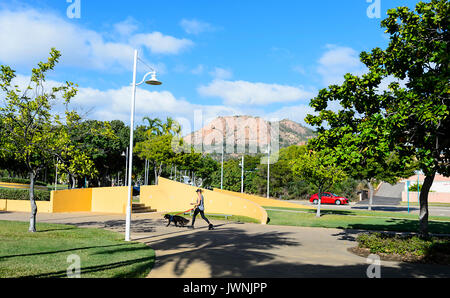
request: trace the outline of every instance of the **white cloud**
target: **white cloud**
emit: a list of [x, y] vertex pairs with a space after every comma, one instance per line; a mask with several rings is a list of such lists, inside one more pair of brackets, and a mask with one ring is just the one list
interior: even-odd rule
[[199, 33], [214, 31], [215, 29], [211, 24], [193, 19], [191, 20], [183, 19], [180, 21], [180, 25], [186, 33], [196, 35], [201, 34]]
[[[207, 105], [191, 103], [184, 98], [176, 98], [170, 91], [152, 88], [151, 89], [137, 88], [136, 92], [135, 113], [135, 123], [141, 123], [144, 116], [155, 117], [159, 117], [163, 119], [168, 116], [178, 119], [182, 119], [184, 123], [194, 123], [194, 116], [196, 111], [201, 111], [204, 121], [207, 122], [219, 116], [240, 115], [245, 114], [242, 110], [237, 108], [223, 105]], [[124, 86], [119, 88], [104, 90], [82, 86], [77, 88], [78, 90], [77, 94], [71, 101], [71, 107], [75, 109], [89, 119], [94, 119], [104, 121], [121, 120], [126, 123], [130, 123], [131, 107], [131, 86]], [[30, 76], [18, 74], [11, 85], [18, 85], [21, 90], [25, 90], [30, 82]], [[47, 80], [44, 84], [45, 90], [49, 90], [53, 87], [65, 85], [64, 83], [52, 80]], [[59, 105], [55, 105], [54, 112], [60, 114], [64, 112], [63, 100], [60, 100]], [[5, 95], [4, 92], [0, 91], [0, 98]], [[185, 131], [191, 129], [191, 127], [184, 127]]]
[[218, 67], [217, 66], [214, 70], [209, 73], [214, 79], [220, 79], [224, 80], [231, 79], [232, 75], [233, 76], [231, 71], [230, 70]]
[[351, 73], [355, 75], [360, 75], [367, 71], [365, 67], [360, 61], [358, 52], [353, 49], [348, 47], [344, 47], [333, 45], [326, 45], [327, 50], [322, 56], [319, 60], [319, 64], [317, 68], [317, 72], [321, 75], [322, 79], [322, 83], [327, 86], [334, 84], [341, 84], [344, 80], [344, 75], [347, 73]]
[[133, 33], [138, 30], [139, 27], [136, 20], [130, 17], [127, 18], [127, 19], [123, 21], [113, 25], [114, 28], [117, 33], [121, 36], [129, 36]]
[[19, 11], [3, 9], [0, 14], [0, 62], [11, 64], [25, 65], [34, 64], [48, 56], [51, 47], [54, 47], [62, 52], [61, 64], [68, 66], [73, 66], [92, 69], [110, 70], [115, 68], [128, 69], [132, 68], [133, 52], [135, 47], [140, 47], [148, 49], [153, 53], [164, 54], [177, 54], [186, 48], [193, 45], [192, 41], [185, 39], [180, 39], [157, 32], [129, 35], [137, 30], [137, 26], [132, 19], [128, 19], [113, 26], [115, 32], [124, 35], [119, 43], [117, 39], [107, 37], [115, 34], [108, 33], [104, 34], [82, 27], [56, 15], [31, 9], [26, 9]]
[[283, 107], [278, 110], [271, 112], [267, 113], [264, 117], [266, 119], [280, 119], [278, 120], [288, 119], [309, 127], [312, 127], [304, 121], [304, 120], [308, 114], [316, 115], [317, 114], [311, 106], [304, 104], [299, 104], [301, 105], [287, 106]]
[[[240, 114], [240, 110], [222, 105], [204, 105], [192, 103], [183, 98], [176, 98], [171, 92], [164, 90], [154, 91], [138, 88], [136, 96], [135, 119], [138, 124], [145, 116], [166, 118], [165, 117], [169, 116], [180, 119], [186, 119], [192, 123], [196, 109], [202, 111], [204, 119], [212, 119], [218, 116], [233, 115]], [[111, 120], [118, 119], [128, 123], [130, 119], [131, 103], [131, 87], [126, 86], [118, 89], [101, 90], [90, 88], [79, 88], [79, 92], [71, 102], [76, 106], [86, 110], [93, 109], [88, 118], [103, 120]]]
[[221, 79], [212, 81], [208, 86], [200, 86], [198, 89], [199, 94], [203, 96], [209, 96], [222, 98], [227, 105], [265, 105], [273, 103], [293, 102], [294, 101], [310, 99], [314, 94], [313, 92], [307, 91], [300, 87], [294, 87], [285, 85], [247, 82], [248, 81], [226, 81]]
[[[201, 113], [203, 122], [205, 124], [220, 116], [251, 115], [257, 117], [261, 117], [267, 120], [279, 119], [279, 120], [287, 118], [305, 125], [304, 119], [307, 114], [314, 113], [313, 109], [306, 104], [298, 104], [290, 106], [286, 106], [274, 111], [267, 111], [249, 106], [237, 107], [233, 105], [208, 105], [192, 103], [184, 98], [177, 98], [170, 92], [166, 90], [138, 88], [136, 93], [135, 124], [140, 124], [144, 116], [164, 118], [170, 116], [183, 124], [183, 136], [199, 128], [194, 126], [196, 113]], [[104, 90], [86, 87], [79, 87], [77, 95], [71, 100], [71, 106], [86, 118], [104, 121], [119, 120], [123, 121], [128, 124], [130, 122], [131, 102], [131, 86], [125, 86], [120, 88]], [[28, 84], [30, 80], [29, 76], [18, 74], [13, 83], [18, 85], [24, 89]], [[45, 88], [49, 89], [55, 86], [63, 85], [63, 83], [51, 80], [45, 81]], [[55, 111], [61, 113], [65, 110], [62, 105]]]
[[196, 68], [192, 69], [191, 72], [192, 74], [199, 75], [203, 74], [203, 73], [205, 69], [205, 67], [201, 64], [199, 64]]
[[149, 49], [152, 53], [161, 54], [177, 54], [186, 49], [193, 46], [194, 44], [191, 40], [185, 39], [178, 39], [174, 37], [165, 35], [159, 32], [151, 32], [153, 33], [141, 34], [137, 34], [132, 37], [130, 41], [133, 45], [140, 46], [144, 46]]
[[292, 67], [292, 69], [293, 71], [302, 75], [305, 75], [306, 73], [306, 71], [304, 67], [299, 65]]

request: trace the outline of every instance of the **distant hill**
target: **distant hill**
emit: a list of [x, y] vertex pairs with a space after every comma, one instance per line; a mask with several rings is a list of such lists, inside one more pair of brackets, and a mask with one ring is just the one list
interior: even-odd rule
[[[226, 147], [233, 146], [234, 149], [239, 144], [243, 144], [244, 138], [246, 146], [252, 144], [258, 147], [258, 152], [263, 152], [272, 134], [278, 133], [279, 149], [293, 145], [302, 145], [306, 144], [308, 140], [314, 136], [313, 130], [307, 128], [296, 122], [286, 119], [271, 123], [259, 117], [245, 116], [228, 116], [216, 118], [201, 129], [185, 136], [184, 139], [187, 144], [199, 146], [203, 143], [203, 147], [212, 146], [221, 142], [222, 138], [222, 131], [224, 131], [224, 136]], [[277, 137], [274, 135], [272, 141]]]

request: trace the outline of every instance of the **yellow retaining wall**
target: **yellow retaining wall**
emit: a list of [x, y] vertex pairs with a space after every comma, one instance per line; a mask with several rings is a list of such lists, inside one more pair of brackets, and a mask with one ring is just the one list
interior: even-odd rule
[[[0, 210], [4, 211], [17, 212], [31, 212], [31, 205], [29, 200], [11, 200], [1, 199], [0, 202]], [[46, 201], [36, 201], [38, 212], [48, 213], [52, 212], [51, 203], [52, 202]]]
[[109, 213], [116, 213], [125, 214], [128, 197], [127, 195], [128, 187], [124, 186], [125, 187], [110, 187], [96, 188], [92, 188], [92, 202], [90, 211], [94, 212]]
[[[194, 206], [190, 204], [196, 202], [196, 187], [177, 182], [160, 177], [157, 186], [141, 186], [140, 202], [150, 206], [160, 212], [172, 212], [188, 210]], [[256, 219], [263, 224], [267, 224], [267, 212], [259, 205], [249, 200], [223, 193], [203, 189], [205, 202], [205, 213], [214, 214], [225, 214], [245, 216]]]
[[140, 191], [140, 202], [141, 204], [145, 204], [146, 207], [150, 207], [159, 211], [155, 206], [156, 204], [159, 208], [160, 209], [164, 207], [165, 206], [161, 205], [164, 201], [164, 198], [167, 198], [168, 196], [162, 189], [162, 188], [156, 185], [144, 185], [146, 186], [141, 186]]
[[52, 191], [51, 194], [52, 212], [58, 213], [67, 212], [76, 212], [91, 211], [92, 195], [92, 189], [88, 188], [84, 189], [72, 189], [68, 190]]
[[[51, 191], [51, 196], [50, 201], [37, 201], [38, 212], [62, 213], [65, 212], [92, 212], [125, 214], [126, 212], [127, 195], [128, 187], [107, 187], [103, 188], [95, 188], [75, 189], [55, 191]], [[27, 200], [22, 201], [18, 200], [12, 200], [0, 199], [0, 210], [5, 211], [27, 212], [31, 212], [30, 202]]]
[[292, 203], [279, 200], [271, 199], [270, 199], [254, 195], [243, 193], [235, 192], [226, 190], [216, 189], [215, 187], [214, 191], [231, 195], [243, 198], [254, 202], [260, 205], [260, 206], [271, 207], [297, 208], [306, 209], [315, 209], [313, 207]]

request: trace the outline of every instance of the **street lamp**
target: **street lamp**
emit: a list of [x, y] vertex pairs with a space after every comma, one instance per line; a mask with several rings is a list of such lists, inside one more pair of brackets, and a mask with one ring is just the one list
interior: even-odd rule
[[129, 156], [128, 146], [126, 149], [126, 152], [122, 152], [121, 156], [124, 157], [125, 157], [126, 170], [125, 173], [124, 182], [124, 186], [127, 186], [127, 182], [126, 182], [128, 170], [128, 154]]
[[267, 174], [267, 198], [269, 198], [270, 190], [270, 143], [268, 144], [267, 155]]
[[[131, 212], [132, 192], [132, 170], [133, 150], [134, 128], [135, 99], [136, 97], [136, 87], [144, 83], [151, 85], [161, 85], [162, 83], [156, 79], [156, 74], [155, 70], [150, 67], [151, 71], [146, 74], [141, 82], [137, 83], [136, 82], [137, 60], [138, 62], [138, 52], [136, 49], [134, 52], [133, 79], [132, 87], [131, 108], [130, 131], [129, 153], [128, 178], [128, 198], [126, 212], [125, 241], [130, 241]], [[150, 79], [146, 78], [151, 75]]]
[[223, 189], [223, 174], [224, 158], [224, 140], [223, 142], [224, 136], [224, 132], [221, 130], [214, 127], [213, 126], [212, 130], [216, 130], [222, 133], [222, 149], [221, 166], [221, 189]]
[[241, 193], [245, 192], [244, 191], [244, 155], [242, 155], [242, 160], [240, 164], [241, 168]]

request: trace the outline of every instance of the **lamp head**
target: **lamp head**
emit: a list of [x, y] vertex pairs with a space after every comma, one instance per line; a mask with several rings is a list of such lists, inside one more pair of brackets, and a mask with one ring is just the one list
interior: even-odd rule
[[146, 84], [153, 85], [160, 85], [163, 83], [159, 81], [158, 81], [156, 77], [156, 72], [152, 72], [151, 77], [150, 79], [145, 81]]

